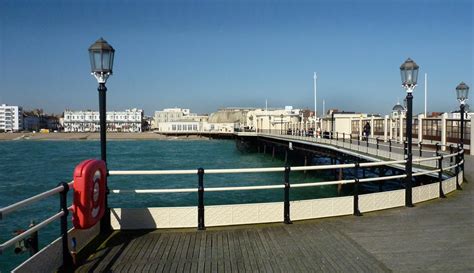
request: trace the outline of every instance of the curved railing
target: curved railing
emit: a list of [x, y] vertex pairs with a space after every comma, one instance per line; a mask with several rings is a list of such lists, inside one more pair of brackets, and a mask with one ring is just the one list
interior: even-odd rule
[[[283, 222], [288, 223], [292, 220], [298, 220], [350, 214], [359, 215], [363, 212], [405, 205], [405, 190], [401, 190], [373, 193], [379, 196], [379, 206], [368, 206], [366, 198], [370, 199], [372, 194], [359, 195], [359, 183], [380, 182], [389, 180], [406, 178], [406, 174], [375, 177], [359, 177], [359, 169], [371, 167], [384, 166], [393, 167], [407, 162], [403, 160], [399, 160], [314, 166], [296, 166], [261, 168], [227, 169], [163, 170], [109, 170], [109, 176], [158, 175], [197, 175], [197, 187], [192, 188], [138, 189], [110, 189], [112, 194], [123, 194], [132, 193], [139, 194], [198, 193], [198, 198], [196, 206], [182, 207], [164, 207], [137, 209], [113, 208], [111, 213], [113, 229], [142, 229], [196, 227], [203, 229], [207, 226], [214, 226], [276, 222]], [[413, 176], [431, 175], [436, 177], [438, 182], [413, 188], [413, 201], [416, 203], [443, 196], [461, 186], [462, 180], [461, 167], [463, 163], [462, 156], [463, 150], [452, 154], [442, 155], [426, 158], [417, 158], [412, 161], [418, 163], [434, 161], [438, 167], [433, 169], [419, 169], [414, 171]], [[280, 202], [205, 206], [204, 193], [212, 192], [266, 190], [283, 189], [284, 201]], [[276, 172], [283, 173], [283, 183], [275, 185], [261, 185], [214, 187], [204, 187], [204, 175], [254, 173], [267, 173]], [[298, 188], [315, 187], [342, 184], [354, 184], [354, 195], [350, 196], [297, 201], [289, 201], [289, 195], [292, 188]], [[290, 172], [328, 170], [334, 169], [353, 169], [353, 179], [303, 183], [290, 183]], [[329, 200], [336, 203], [342, 201], [339, 208], [331, 208], [334, 213], [317, 214], [313, 213], [305, 214], [304, 210], [312, 210], [318, 204], [324, 207], [323, 203]], [[455, 164], [443, 165], [443, 160], [449, 160], [455, 158]], [[395, 191], [398, 201], [392, 203], [388, 201]], [[452, 178], [445, 175], [449, 173], [453, 174]], [[434, 188], [438, 189], [435, 194]]]
[[[357, 135], [354, 139], [354, 135], [337, 133], [332, 136], [324, 137], [305, 136], [297, 135], [261, 132], [252, 134], [256, 136], [275, 138], [280, 138], [286, 141], [304, 141], [310, 143], [331, 145], [337, 148], [342, 148], [360, 153], [371, 155], [391, 160], [401, 160], [405, 159], [407, 150], [406, 142], [402, 143], [389, 140], [386, 142], [379, 138], [363, 138]], [[455, 146], [451, 145], [447, 146], [437, 143], [434, 145], [426, 145], [418, 143], [412, 146], [419, 148], [417, 149], [412, 149], [412, 158], [417, 159], [424, 158], [428, 155], [434, 155], [438, 156], [452, 154], [461, 150], [459, 145]], [[424, 167], [437, 168], [437, 161], [418, 161], [420, 167]], [[450, 162], [445, 162], [445, 164], [452, 164], [454, 160], [448, 157]], [[432, 147], [435, 149], [426, 149]], [[376, 160], [376, 158], [371, 159]]]

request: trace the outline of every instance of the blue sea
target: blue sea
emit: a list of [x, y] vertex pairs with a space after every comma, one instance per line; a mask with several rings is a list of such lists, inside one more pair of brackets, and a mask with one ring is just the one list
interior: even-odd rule
[[[73, 170], [78, 163], [88, 158], [100, 158], [100, 141], [25, 141], [0, 141], [0, 208], [55, 187], [62, 181], [68, 182], [72, 180]], [[284, 162], [267, 154], [243, 153], [237, 150], [233, 140], [138, 140], [134, 141], [109, 141], [107, 145], [108, 165], [109, 170], [176, 170], [204, 168], [242, 168], [283, 166]], [[52, 197], [7, 215], [0, 222], [0, 242], [4, 242], [13, 236], [14, 231], [27, 228], [31, 220], [39, 222], [59, 211], [59, 197]], [[110, 189], [152, 189], [197, 187], [197, 175], [179, 175], [149, 176], [111, 176], [108, 181]], [[136, 194], [124, 193], [116, 194], [110, 193], [109, 198], [110, 207], [128, 207], [194, 206], [198, 203], [196, 193], [168, 194]], [[283, 201], [283, 190], [256, 190], [254, 191], [218, 192], [205, 194], [205, 205]], [[205, 186], [233, 186], [283, 184], [283, 173], [205, 175], [204, 182]], [[332, 186], [292, 189], [291, 199], [306, 199], [335, 196], [338, 190]], [[0, 273], [9, 271], [28, 257], [28, 253], [14, 254], [12, 247], [0, 256]], [[59, 222], [54, 222], [39, 232], [40, 249], [59, 236], [60, 229]], [[319, 181], [325, 179], [322, 173], [305, 175], [301, 172], [291, 174], [291, 183]], [[72, 202], [70, 194], [68, 204]]]

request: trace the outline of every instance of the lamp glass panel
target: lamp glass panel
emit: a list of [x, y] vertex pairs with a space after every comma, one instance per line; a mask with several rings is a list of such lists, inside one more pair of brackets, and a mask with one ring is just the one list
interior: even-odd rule
[[412, 69], [412, 84], [416, 84], [417, 83], [418, 73], [418, 69], [414, 69], [413, 71]]
[[101, 57], [101, 52], [99, 51], [95, 51], [94, 53], [93, 51], [94, 65], [94, 71], [97, 72], [101, 72], [103, 70], [102, 65]]
[[401, 74], [401, 79], [403, 85], [406, 81], [406, 77], [405, 70], [400, 70]]
[[104, 71], [104, 72], [109, 71], [110, 71], [110, 52], [106, 51], [103, 51], [102, 56], [102, 67]]

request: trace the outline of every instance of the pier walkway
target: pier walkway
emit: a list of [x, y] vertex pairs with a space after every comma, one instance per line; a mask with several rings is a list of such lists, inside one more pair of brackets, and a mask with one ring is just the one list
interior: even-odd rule
[[438, 199], [418, 204], [413, 208], [398, 208], [368, 213], [361, 217], [349, 216], [302, 221], [290, 225], [280, 224], [252, 225], [246, 226], [218, 228], [209, 228], [203, 232], [194, 229], [139, 231], [116, 231], [101, 245], [85, 254], [88, 258], [76, 272], [102, 271], [117, 272], [390, 272], [474, 272], [474, 157], [466, 156], [465, 174], [466, 180], [472, 182], [463, 184], [463, 191], [455, 191], [444, 199]]

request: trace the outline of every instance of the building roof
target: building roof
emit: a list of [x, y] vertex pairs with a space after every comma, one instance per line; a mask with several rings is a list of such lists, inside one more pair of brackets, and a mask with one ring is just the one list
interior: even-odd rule
[[403, 106], [398, 103], [391, 109], [394, 111], [404, 111], [405, 109]]

